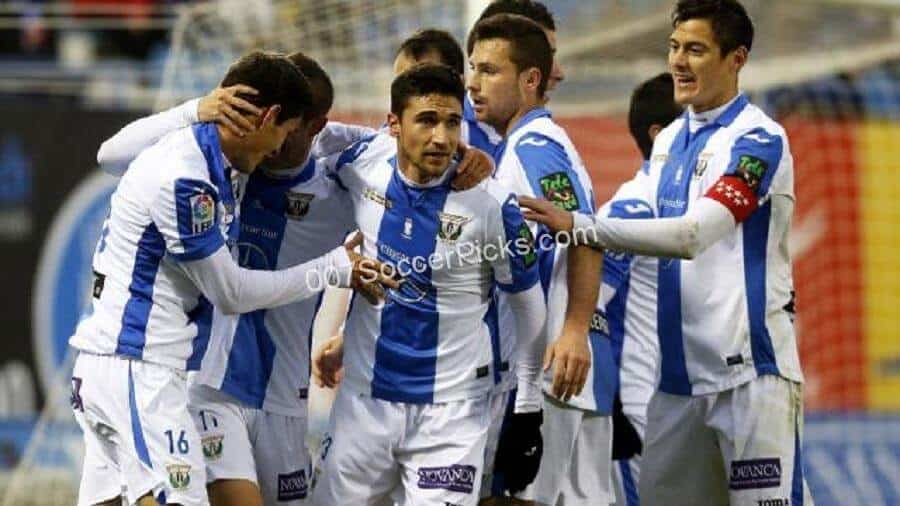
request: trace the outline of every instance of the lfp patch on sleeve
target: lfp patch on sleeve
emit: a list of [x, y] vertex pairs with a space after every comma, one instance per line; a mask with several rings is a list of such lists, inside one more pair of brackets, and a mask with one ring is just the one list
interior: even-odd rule
[[748, 185], [751, 189], [755, 191], [759, 188], [760, 184], [768, 169], [768, 164], [762, 159], [749, 155], [740, 155], [736, 172]]
[[200, 234], [210, 229], [213, 225], [215, 221], [215, 202], [211, 195], [205, 193], [201, 193], [190, 197], [191, 223], [191, 230], [193, 234]]
[[730, 484], [730, 490], [758, 489], [765, 488], [779, 487], [781, 483], [782, 467], [779, 458], [765, 458], [760, 459], [732, 461], [731, 465]]
[[579, 209], [579, 201], [572, 181], [568, 173], [564, 172], [555, 172], [539, 179], [539, 183], [541, 187], [544, 197], [553, 203], [558, 207], [567, 211], [573, 211]]

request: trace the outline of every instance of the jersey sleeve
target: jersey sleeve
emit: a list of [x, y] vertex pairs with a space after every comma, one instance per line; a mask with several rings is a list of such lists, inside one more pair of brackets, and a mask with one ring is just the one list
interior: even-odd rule
[[759, 206], [759, 202], [769, 196], [773, 181], [780, 169], [785, 170], [782, 166], [785, 150], [784, 140], [781, 135], [769, 133], [765, 129], [757, 128], [740, 136], [734, 143], [724, 173], [710, 188], [705, 196], [721, 203], [731, 212], [737, 223], [744, 222]]
[[532, 132], [525, 135], [518, 141], [515, 147], [516, 156], [526, 176], [533, 195], [545, 198], [560, 208], [572, 212], [580, 212], [593, 215], [594, 210], [588, 189], [583, 186], [570, 158], [562, 145], [546, 135]]
[[206, 258], [224, 245], [224, 240], [219, 229], [218, 194], [210, 183], [202, 180], [186, 178], [179, 178], [162, 185], [150, 209], [151, 220], [165, 240], [167, 252], [179, 261], [191, 261]]
[[537, 254], [535, 250], [534, 237], [529, 227], [524, 220], [515, 195], [509, 193], [496, 212], [491, 213], [490, 218], [487, 222], [487, 234], [485, 241], [485, 248], [496, 248], [496, 254], [486, 249], [485, 254], [492, 266], [495, 279], [501, 289], [510, 293], [516, 293], [531, 288], [539, 281]]
[[353, 165], [368, 149], [377, 136], [377, 134], [373, 134], [355, 142], [349, 147], [340, 152], [321, 159], [320, 160], [323, 166], [326, 176], [336, 182], [341, 189], [347, 191], [352, 184], [355, 174]]
[[[626, 252], [618, 252], [607, 250], [604, 252], [603, 269], [603, 282], [615, 291], [622, 285], [631, 267], [634, 255]], [[604, 217], [623, 219], [649, 219], [655, 217], [652, 208], [644, 200], [629, 198], [623, 198], [619, 200], [613, 200], [604, 208], [608, 209]]]
[[[613, 217], [624, 218], [643, 213], [650, 215], [641, 217], [654, 217], [655, 213], [649, 189], [649, 175], [643, 167], [635, 174], [634, 178], [622, 184], [617, 190], [613, 197], [601, 207], [597, 214], [600, 217]], [[618, 205], [617, 216], [613, 216], [613, 204]]]
[[360, 140], [373, 136], [377, 133], [374, 129], [363, 126], [351, 125], [338, 122], [329, 121], [316, 138], [311, 151], [311, 156], [316, 159], [338, 154]]

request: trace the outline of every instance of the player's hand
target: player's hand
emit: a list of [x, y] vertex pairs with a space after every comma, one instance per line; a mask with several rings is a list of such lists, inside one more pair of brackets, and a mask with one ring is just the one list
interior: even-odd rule
[[565, 325], [559, 338], [547, 347], [543, 367], [545, 372], [553, 367], [552, 395], [563, 401], [568, 401], [572, 396], [580, 394], [586, 382], [591, 360], [590, 350], [587, 341], [587, 335], [567, 329]]
[[312, 362], [312, 372], [313, 378], [318, 386], [324, 388], [336, 388], [343, 377], [343, 336], [339, 333], [320, 345], [314, 352]]
[[507, 419], [499, 440], [494, 472], [495, 476], [502, 475], [504, 489], [512, 494], [522, 491], [535, 479], [539, 468], [543, 451], [543, 443], [540, 428], [542, 421], [542, 411], [530, 413], [514, 413]]
[[352, 264], [351, 288], [361, 294], [370, 304], [375, 305], [385, 298], [385, 289], [399, 289], [399, 283], [395, 278], [395, 271], [392, 266], [371, 258], [365, 257], [356, 252], [356, 248], [362, 244], [363, 238], [362, 233], [358, 232], [344, 245]]
[[490, 156], [477, 148], [469, 147], [460, 144], [458, 151], [462, 158], [457, 167], [457, 171], [455, 176], [451, 183], [453, 189], [459, 191], [471, 189], [479, 184], [493, 173], [494, 169], [494, 163]]
[[571, 213], [557, 207], [552, 203], [544, 199], [538, 199], [525, 196], [518, 196], [519, 204], [523, 210], [523, 215], [525, 219], [537, 222], [546, 225], [553, 233], [564, 232], [572, 232], [574, 225], [574, 217]]
[[236, 135], [242, 137], [255, 130], [255, 124], [252, 120], [261, 114], [262, 110], [249, 102], [239, 97], [238, 94], [251, 95], [258, 95], [257, 90], [248, 86], [240, 84], [228, 87], [218, 87], [201, 99], [198, 108], [198, 117], [201, 122], [214, 122], [222, 125]]

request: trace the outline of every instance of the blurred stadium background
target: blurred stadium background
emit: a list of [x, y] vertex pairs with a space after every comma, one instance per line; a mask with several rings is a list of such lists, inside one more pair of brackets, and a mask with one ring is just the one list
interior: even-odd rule
[[[0, 2], [0, 250], [7, 293], [0, 308], [0, 505], [74, 505], [81, 454], [80, 437], [68, 408], [67, 340], [89, 295], [90, 257], [115, 181], [96, 170], [95, 154], [100, 143], [130, 120], [212, 89], [230, 61], [251, 47], [304, 51], [320, 60], [338, 88], [333, 118], [377, 126], [384, 119], [393, 55], [400, 41], [420, 27], [446, 28], [462, 41], [486, 0], [218, 0], [201, 3], [155, 0]], [[900, 247], [900, 7], [898, 0], [743, 0], [758, 25], [750, 66], [742, 74], [743, 89], [787, 127], [795, 160], [797, 205], [792, 241], [801, 351], [807, 380], [805, 454], [809, 484], [819, 505], [900, 505], [900, 267], [895, 259]], [[589, 168], [601, 203], [639, 167], [639, 155], [628, 134], [624, 116], [631, 87], [664, 69], [671, 0], [546, 0], [557, 19], [560, 58], [567, 80], [552, 94], [551, 110], [569, 131]]]

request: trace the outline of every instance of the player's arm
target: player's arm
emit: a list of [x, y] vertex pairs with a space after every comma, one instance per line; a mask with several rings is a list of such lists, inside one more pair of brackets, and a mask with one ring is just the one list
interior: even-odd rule
[[[493, 223], [489, 222], [488, 233], [484, 244], [494, 244], [504, 255], [495, 259], [488, 255], [489, 251], [485, 248], [485, 256], [491, 260], [498, 288], [508, 294], [507, 299], [515, 316], [515, 333], [517, 340], [517, 389], [513, 413], [504, 423], [505, 428], [498, 444], [495, 472], [503, 474], [505, 488], [513, 493], [525, 489], [536, 477], [542, 454], [542, 437], [541, 433], [543, 400], [541, 370], [542, 358], [546, 344], [546, 306], [539, 279], [538, 260], [531, 231], [523, 219], [513, 194], [509, 194], [499, 213], [495, 213]], [[490, 242], [492, 237], [499, 237], [503, 240]]]
[[256, 94], [254, 89], [244, 85], [237, 85], [225, 88], [217, 88], [204, 97], [188, 101], [178, 106], [156, 114], [139, 119], [127, 125], [101, 145], [97, 154], [98, 164], [104, 171], [113, 175], [120, 176], [127, 170], [128, 166], [140, 152], [154, 144], [168, 133], [198, 122], [213, 121], [221, 124], [239, 135], [254, 129], [254, 125], [250, 120], [253, 115], [258, 115], [261, 110], [241, 98], [237, 94]]
[[[567, 256], [567, 302], [565, 319], [559, 336], [547, 336], [552, 340], [546, 351], [544, 362], [545, 369], [553, 368], [552, 394], [565, 401], [580, 392], [587, 379], [591, 361], [591, 356], [589, 344], [589, 327], [599, 292], [603, 253], [587, 247], [570, 247], [564, 252]], [[564, 147], [549, 137], [534, 132], [523, 137], [515, 147], [516, 155], [528, 179], [531, 194], [544, 196], [556, 206], [567, 211], [593, 212], [593, 204], [590, 191], [583, 186]]]
[[328, 285], [350, 287], [356, 282], [386, 282], [387, 286], [395, 286], [395, 282], [380, 273], [380, 265], [374, 260], [364, 259], [340, 246], [320, 258], [281, 271], [269, 271], [242, 269], [236, 264], [225, 244], [219, 229], [218, 195], [208, 182], [180, 177], [160, 189], [150, 210], [153, 223], [165, 242], [166, 254], [175, 260], [209, 300], [225, 313], [243, 313], [262, 308], [279, 306], [309, 297], [321, 291]]
[[522, 199], [526, 217], [545, 224], [552, 229], [560, 231], [572, 231], [575, 241], [618, 251], [627, 251], [642, 255], [692, 259], [734, 230], [735, 226], [747, 219], [770, 198], [770, 189], [780, 167], [785, 166], [787, 171], [793, 162], [784, 149], [782, 137], [756, 130], [738, 139], [733, 147], [727, 167], [722, 176], [711, 185], [704, 197], [695, 202], [684, 216], [672, 218], [660, 218], [649, 220], [624, 220], [616, 218], [579, 214], [561, 213], [546, 202], [533, 199]]
[[[545, 333], [546, 307], [542, 290], [539, 281], [538, 265], [533, 236], [522, 216], [514, 195], [510, 193], [497, 214], [488, 221], [485, 255], [491, 262], [498, 288], [508, 294], [508, 300], [516, 316], [515, 320], [518, 354], [517, 370], [518, 376], [518, 390], [515, 406], [515, 413], [540, 412], [542, 405], [542, 392], [541, 371], [546, 338]], [[491, 248], [497, 251], [497, 255], [492, 254]]]

